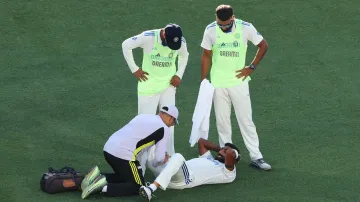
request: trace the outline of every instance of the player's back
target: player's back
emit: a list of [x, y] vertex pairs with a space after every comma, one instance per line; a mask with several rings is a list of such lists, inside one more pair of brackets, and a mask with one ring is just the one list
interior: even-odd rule
[[162, 120], [160, 116], [151, 114], [140, 114], [135, 117], [127, 124], [123, 127], [110, 136], [104, 147], [104, 151], [106, 151], [112, 154], [118, 156], [126, 151], [133, 152], [137, 149], [144, 139], [149, 140], [154, 140], [154, 142], [158, 142], [159, 140], [163, 138], [166, 133], [165, 131], [169, 130]]

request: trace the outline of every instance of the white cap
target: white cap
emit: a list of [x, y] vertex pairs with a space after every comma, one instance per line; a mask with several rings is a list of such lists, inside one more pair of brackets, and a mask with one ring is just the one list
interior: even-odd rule
[[174, 119], [175, 117], [176, 124], [178, 124], [178, 120], [179, 112], [176, 106], [174, 105], [168, 105], [163, 107], [162, 107], [160, 111], [165, 113], [173, 117]]

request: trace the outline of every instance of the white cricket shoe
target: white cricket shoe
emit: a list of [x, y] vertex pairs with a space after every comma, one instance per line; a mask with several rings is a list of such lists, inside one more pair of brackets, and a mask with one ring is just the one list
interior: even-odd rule
[[258, 168], [262, 170], [267, 171], [271, 170], [271, 166], [262, 159], [264, 158], [262, 158], [255, 160], [251, 161], [251, 165], [254, 167]]
[[139, 194], [144, 200], [149, 201], [151, 200], [153, 191], [151, 190], [152, 189], [146, 186], [141, 186], [139, 192]]

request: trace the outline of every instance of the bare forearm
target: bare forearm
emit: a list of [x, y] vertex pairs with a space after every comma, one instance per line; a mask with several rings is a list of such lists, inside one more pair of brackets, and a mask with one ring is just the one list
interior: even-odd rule
[[211, 58], [210, 56], [204, 53], [202, 54], [201, 63], [201, 80], [205, 79], [207, 75], [211, 64], [210, 65]]
[[219, 152], [221, 148], [221, 147], [209, 141], [202, 138], [200, 138], [198, 142], [198, 144], [199, 154], [202, 155], [208, 151], [210, 150], [211, 151]]
[[258, 50], [252, 62], [255, 66], [257, 66], [263, 58], [267, 52], [268, 48], [267, 42], [264, 39], [258, 46]]
[[225, 161], [225, 165], [228, 170], [232, 171], [234, 168], [234, 166], [236, 162], [235, 158], [236, 158], [235, 154], [236, 155], [234, 150], [232, 149], [228, 149], [226, 152]]

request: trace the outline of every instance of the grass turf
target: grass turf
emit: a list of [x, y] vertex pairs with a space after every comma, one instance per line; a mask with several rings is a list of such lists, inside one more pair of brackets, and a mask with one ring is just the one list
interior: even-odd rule
[[[238, 177], [233, 184], [206, 186], [180, 191], [170, 190], [157, 192], [156, 201], [226, 201], [230, 200], [257, 201], [354, 201], [359, 199], [358, 189], [359, 175], [358, 169], [360, 116], [359, 41], [359, 5], [357, 1], [313, 0], [279, 2], [275, 1], [193, 1], [189, 0], [147, 1], [70, 1], [66, 0], [55, 2], [35, 0], [29, 1], [1, 1], [1, 31], [0, 117], [1, 123], [0, 162], [0, 201], [80, 201], [80, 192], [48, 195], [39, 190], [39, 177], [50, 166], [58, 168], [68, 164], [85, 173], [95, 163], [104, 171], [110, 171], [102, 156], [103, 145], [109, 136], [137, 113], [136, 81], [122, 57], [121, 44], [123, 40], [144, 30], [163, 27], [167, 22], [175, 22], [181, 25], [187, 41], [190, 57], [181, 88], [177, 91], [177, 104], [180, 110], [181, 126], [176, 128], [176, 150], [188, 158], [196, 156], [196, 148], [189, 149], [188, 141], [191, 129], [191, 119], [197, 97], [200, 74], [200, 44], [205, 26], [214, 20], [214, 9], [218, 4], [228, 3], [234, 6], [236, 17], [252, 23], [269, 43], [269, 52], [254, 73], [250, 84], [254, 118], [260, 138], [261, 149], [266, 159], [274, 168], [272, 172], [260, 172], [248, 166], [249, 158], [233, 115], [234, 142], [240, 146], [244, 159], [237, 168]], [[90, 200], [125, 201], [138, 201], [140, 197], [108, 198], [91, 196]], [[215, 121], [212, 113], [210, 140], [217, 140]], [[256, 50], [250, 43], [247, 60], [251, 62]], [[136, 62], [141, 65], [141, 50], [135, 50]], [[151, 175], [147, 175], [148, 181], [153, 179]]]

